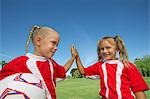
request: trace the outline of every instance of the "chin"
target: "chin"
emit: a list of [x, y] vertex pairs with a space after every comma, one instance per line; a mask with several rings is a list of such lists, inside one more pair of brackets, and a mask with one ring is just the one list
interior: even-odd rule
[[113, 60], [112, 58], [105, 58], [106, 61]]
[[55, 55], [54, 54], [49, 57], [51, 58]]
[[50, 56], [46, 56], [46, 58], [50, 58], [48, 59], [52, 58], [53, 55], [48, 55]]
[[52, 58], [53, 55], [52, 55], [50, 56], [48, 57], [51, 58]]

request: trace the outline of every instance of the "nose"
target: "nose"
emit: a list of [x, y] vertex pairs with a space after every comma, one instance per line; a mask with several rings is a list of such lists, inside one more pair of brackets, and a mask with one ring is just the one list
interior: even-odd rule
[[54, 46], [54, 50], [56, 51], [57, 50], [57, 46]]

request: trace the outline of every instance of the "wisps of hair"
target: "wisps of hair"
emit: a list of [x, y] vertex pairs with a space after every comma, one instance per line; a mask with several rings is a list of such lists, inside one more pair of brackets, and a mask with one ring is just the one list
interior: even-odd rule
[[119, 53], [119, 57], [122, 62], [123, 62], [126, 67], [129, 67], [129, 63], [127, 50], [126, 50], [124, 42], [120, 37], [121, 36], [116, 35], [114, 38], [114, 39], [116, 42]]
[[34, 33], [36, 29], [40, 28], [40, 26], [36, 25], [34, 25], [31, 29], [31, 30], [28, 37], [26, 44], [26, 54], [28, 51], [28, 47], [30, 43], [30, 39], [32, 38], [33, 34]]
[[124, 41], [120, 38], [121, 37], [117, 35], [117, 36], [114, 37], [115, 40], [118, 48], [119, 54], [121, 60], [128, 60], [128, 54], [125, 48], [125, 46]]
[[99, 45], [100, 41], [98, 41], [97, 46], [97, 53], [98, 61], [102, 61], [102, 57], [100, 53], [100, 49]]

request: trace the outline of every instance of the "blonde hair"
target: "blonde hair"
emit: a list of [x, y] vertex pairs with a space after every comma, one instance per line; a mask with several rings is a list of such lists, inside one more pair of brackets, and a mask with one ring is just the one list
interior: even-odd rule
[[30, 43], [31, 38], [32, 40], [33, 46], [34, 44], [34, 37], [37, 35], [45, 36], [47, 32], [47, 30], [49, 30], [55, 32], [57, 32], [55, 30], [51, 28], [46, 26], [40, 26], [36, 25], [32, 26], [32, 27], [28, 37], [26, 44], [26, 54], [28, 51], [28, 47]]
[[125, 47], [124, 41], [119, 37], [121, 36], [116, 35], [115, 37], [111, 37], [107, 36], [102, 38], [98, 43], [97, 50], [98, 57], [98, 61], [103, 61], [102, 57], [100, 53], [100, 42], [102, 42], [104, 40], [113, 39], [116, 44], [116, 47], [119, 53], [119, 58], [125, 65], [126, 66], [128, 67], [129, 65], [128, 55], [127, 51]]

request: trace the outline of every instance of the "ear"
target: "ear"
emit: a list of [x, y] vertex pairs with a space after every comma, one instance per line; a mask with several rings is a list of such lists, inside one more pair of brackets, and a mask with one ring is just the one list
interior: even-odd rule
[[35, 44], [36, 46], [40, 46], [41, 44], [41, 37], [40, 36], [36, 36], [35, 39]]

